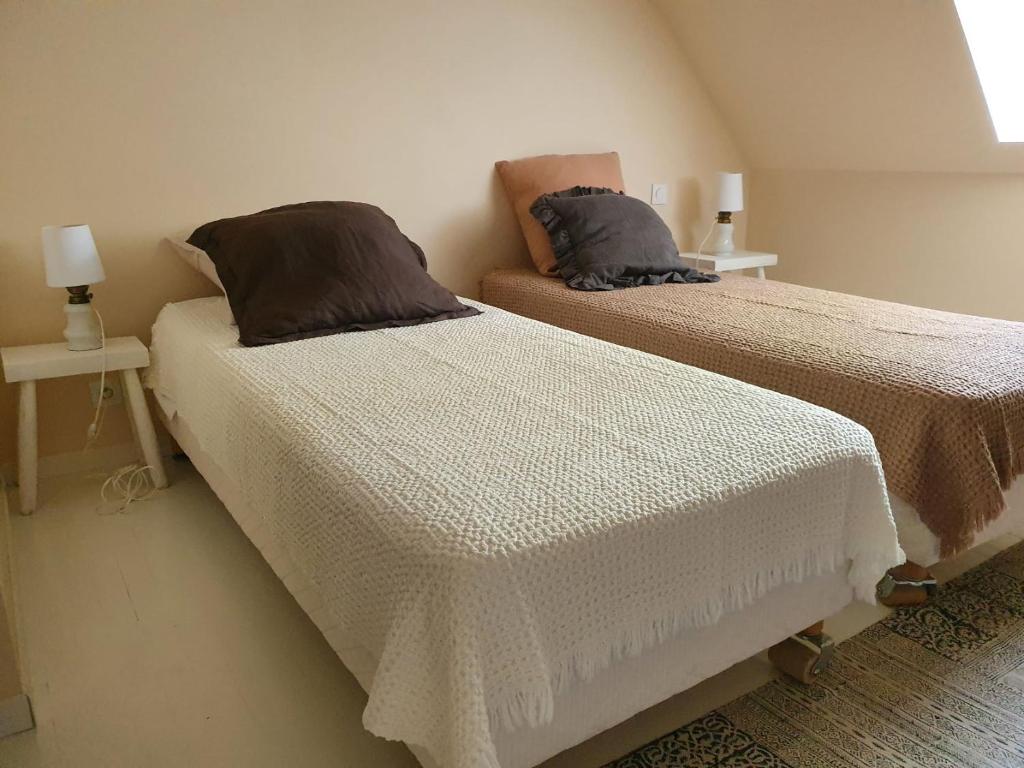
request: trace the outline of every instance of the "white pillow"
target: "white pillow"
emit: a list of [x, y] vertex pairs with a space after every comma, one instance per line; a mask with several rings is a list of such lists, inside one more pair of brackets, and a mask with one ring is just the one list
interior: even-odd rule
[[203, 250], [188, 243], [187, 239], [192, 232], [182, 232], [168, 237], [167, 239], [179, 254], [187, 263], [206, 277], [218, 287], [222, 293], [226, 293], [218, 275], [214, 264], [207, 253]]
[[191, 231], [179, 233], [166, 238], [184, 261], [212, 282], [224, 294], [230, 325], [237, 325], [227, 300], [226, 292], [218, 275], [213, 261], [205, 251], [188, 243], [187, 239], [190, 235]]

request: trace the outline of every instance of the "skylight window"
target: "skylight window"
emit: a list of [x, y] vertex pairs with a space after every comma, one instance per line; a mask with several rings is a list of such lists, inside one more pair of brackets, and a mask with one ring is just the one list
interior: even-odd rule
[[1024, 142], [1024, 3], [1019, 0], [955, 0], [955, 4], [968, 44], [999, 142]]

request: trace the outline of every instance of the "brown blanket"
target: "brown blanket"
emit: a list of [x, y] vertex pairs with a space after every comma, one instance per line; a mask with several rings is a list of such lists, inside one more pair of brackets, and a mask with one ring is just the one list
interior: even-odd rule
[[573, 291], [558, 280], [526, 270], [501, 270], [488, 275], [482, 283], [482, 301], [550, 324], [710, 370], [808, 401], [845, 415], [871, 430], [882, 458], [890, 490], [913, 506], [929, 529], [940, 538], [943, 558], [968, 548], [978, 532], [1001, 513], [1004, 504], [1002, 492], [1024, 468], [1024, 324], [935, 311], [771, 281], [728, 275], [718, 284], [674, 284], [600, 293]]

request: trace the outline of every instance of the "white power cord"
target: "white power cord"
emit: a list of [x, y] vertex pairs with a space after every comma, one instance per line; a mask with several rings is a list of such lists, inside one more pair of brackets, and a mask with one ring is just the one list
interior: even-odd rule
[[[156, 489], [150, 474], [151, 466], [132, 463], [116, 470], [105, 479], [100, 491], [102, 502], [119, 501], [116, 512], [124, 512], [132, 503], [147, 499]], [[105, 398], [107, 366], [105, 330], [102, 317], [93, 306], [92, 310], [98, 319], [101, 339], [102, 359], [100, 383], [94, 419], [87, 429], [86, 442], [82, 452], [88, 451], [95, 443], [101, 432], [106, 410]]]
[[89, 450], [98, 438], [102, 425], [102, 420], [105, 410], [105, 385], [107, 369], [106, 343], [104, 326], [102, 316], [91, 304], [90, 306], [98, 321], [100, 330], [102, 358], [100, 383], [95, 414], [92, 423], [88, 426], [86, 441], [83, 451]]
[[700, 263], [702, 255], [702, 251], [704, 246], [712, 234], [716, 223], [717, 223], [717, 219], [712, 222], [712, 224], [703, 240], [701, 242], [697, 250], [696, 255], [694, 269], [699, 271]]
[[[118, 512], [125, 512], [132, 503], [147, 500], [156, 490], [149, 472], [151, 466], [135, 463], [119, 468], [107, 478], [100, 489], [102, 502], [119, 501]], [[114, 497], [108, 499], [108, 488]]]

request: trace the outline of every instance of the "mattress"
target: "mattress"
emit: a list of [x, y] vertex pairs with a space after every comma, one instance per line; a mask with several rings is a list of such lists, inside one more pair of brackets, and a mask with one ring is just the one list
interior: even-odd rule
[[698, 285], [671, 284], [610, 292], [574, 292], [560, 281], [529, 270], [501, 270], [486, 276], [482, 284], [482, 297], [487, 302], [540, 321], [700, 367], [793, 396], [843, 414], [870, 429], [882, 458], [889, 489], [907, 503], [938, 541], [943, 559], [969, 548], [1006, 507], [1004, 493], [1024, 470], [1024, 324], [930, 310], [727, 273], [719, 283]]
[[559, 695], [570, 687], [595, 679], [618, 658], [630, 657], [752, 605], [783, 586], [838, 570], [856, 595], [871, 600], [876, 578], [901, 558], [875, 447], [865, 429], [824, 409], [699, 370], [546, 326], [482, 304], [479, 317], [401, 329], [354, 333], [258, 348], [242, 348], [224, 318], [222, 297], [166, 306], [155, 323], [149, 383], [174, 415], [187, 421], [201, 450], [235, 483], [246, 506], [317, 592], [325, 613], [376, 660], [363, 724], [373, 733], [422, 747], [445, 766], [498, 766], [498, 733], [551, 724]]

